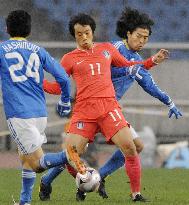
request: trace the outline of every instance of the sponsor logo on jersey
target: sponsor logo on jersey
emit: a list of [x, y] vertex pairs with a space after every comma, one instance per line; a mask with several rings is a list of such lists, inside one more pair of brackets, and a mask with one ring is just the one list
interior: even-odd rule
[[51, 163], [52, 162], [48, 161], [46, 162], [49, 167], [51, 164]]
[[84, 123], [82, 122], [77, 122], [77, 128], [79, 129], [83, 129], [84, 127]]
[[105, 50], [104, 52], [103, 50], [103, 56], [104, 54], [105, 58], [109, 59], [110, 58], [110, 54], [109, 51]]

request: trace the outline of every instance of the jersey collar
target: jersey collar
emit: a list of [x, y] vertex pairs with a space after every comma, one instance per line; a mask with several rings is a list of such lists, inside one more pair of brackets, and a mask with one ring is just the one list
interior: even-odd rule
[[87, 50], [85, 49], [79, 49], [81, 48], [77, 47], [78, 50], [85, 52], [89, 54], [90, 50], [93, 54], [94, 50], [94, 47], [96, 47], [96, 43], [93, 43], [93, 44], [91, 48]]
[[126, 40], [127, 39], [124, 39], [122, 40], [124, 44], [128, 50], [134, 53], [139, 53], [136, 51], [134, 51], [130, 49]]
[[22, 37], [14, 37], [10, 38], [10, 40], [26, 40], [26, 38]]
[[127, 42], [126, 39], [124, 39], [122, 40], [127, 49], [130, 50]]

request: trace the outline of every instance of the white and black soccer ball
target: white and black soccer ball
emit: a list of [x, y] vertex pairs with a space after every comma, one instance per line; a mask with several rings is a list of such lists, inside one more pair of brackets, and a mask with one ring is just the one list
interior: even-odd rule
[[79, 189], [84, 192], [90, 192], [97, 191], [99, 186], [100, 186], [100, 182], [101, 178], [100, 175], [97, 170], [96, 170], [92, 168], [87, 168], [87, 173], [86, 171], [85, 177], [79, 173], [77, 173], [76, 178], [76, 184]]

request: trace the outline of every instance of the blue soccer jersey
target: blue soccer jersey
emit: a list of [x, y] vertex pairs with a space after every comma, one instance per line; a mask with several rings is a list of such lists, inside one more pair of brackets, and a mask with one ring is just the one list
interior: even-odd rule
[[[158, 99], [165, 104], [168, 105], [171, 103], [171, 99], [165, 92], [161, 91], [161, 90], [154, 81], [150, 72], [142, 67], [139, 70], [137, 76], [127, 75], [125, 74], [129, 72], [128, 69], [130, 68], [126, 67], [120, 68], [112, 67], [111, 72], [112, 80], [116, 94], [117, 101], [118, 100], [120, 100], [127, 91], [132, 85], [135, 81], [143, 88], [145, 92]], [[126, 43], [122, 41], [113, 41], [112, 43], [119, 51], [124, 57], [131, 61], [142, 61], [142, 57], [136, 52], [129, 49]]]
[[38, 46], [30, 42], [23, 38], [13, 38], [4, 42], [0, 46], [0, 73], [1, 77], [3, 102], [5, 113], [7, 119], [12, 117], [23, 118], [28, 118], [47, 117], [47, 111], [45, 97], [43, 89], [43, 80], [44, 76], [43, 69], [52, 74], [60, 85], [61, 89], [64, 93], [64, 98], [69, 98], [70, 94], [70, 82], [68, 77], [66, 73], [62, 68], [48, 53], [45, 49]]

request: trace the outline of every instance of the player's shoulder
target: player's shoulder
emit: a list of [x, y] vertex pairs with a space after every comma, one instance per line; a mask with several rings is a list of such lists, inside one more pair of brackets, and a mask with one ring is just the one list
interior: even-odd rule
[[74, 58], [75, 59], [77, 57], [79, 52], [78, 53], [78, 49], [74, 49], [74, 50], [67, 53], [62, 56], [61, 61], [61, 62], [64, 61], [68, 61], [72, 62]]
[[96, 43], [96, 47], [98, 51], [108, 51], [109, 53], [113, 53], [115, 51], [115, 47], [109, 42], [105, 42], [101, 43]]
[[0, 44], [0, 49], [2, 49], [6, 47], [6, 43], [7, 44], [11, 41], [9, 40], [5, 40], [7, 41], [2, 41]]
[[74, 50], [67, 53], [63, 55], [60, 61], [62, 65], [65, 64], [73, 65], [74, 61], [75, 62], [79, 55], [78, 55], [81, 51], [77, 49], [74, 49]]
[[112, 46], [113, 45], [109, 42], [102, 42], [100, 43], [95, 43], [96, 48], [97, 47], [106, 48], [111, 48]]
[[20, 40], [18, 39], [10, 39], [5, 41], [4, 41], [0, 43], [0, 49], [3, 53], [14, 52], [12, 51], [22, 50], [22, 53], [25, 53], [26, 49], [27, 50], [34, 53], [38, 53], [42, 50], [40, 46], [32, 42], [28, 41], [24, 39], [25, 40], [21, 39]]
[[120, 47], [124, 46], [124, 42], [120, 40], [113, 40], [115, 41], [111, 41], [111, 43], [118, 51]]
[[79, 49], [75, 49], [71, 51], [63, 55], [65, 56], [62, 57], [67, 58], [71, 58], [76, 55], [78, 55], [79, 52], [80, 54], [80, 50]]

